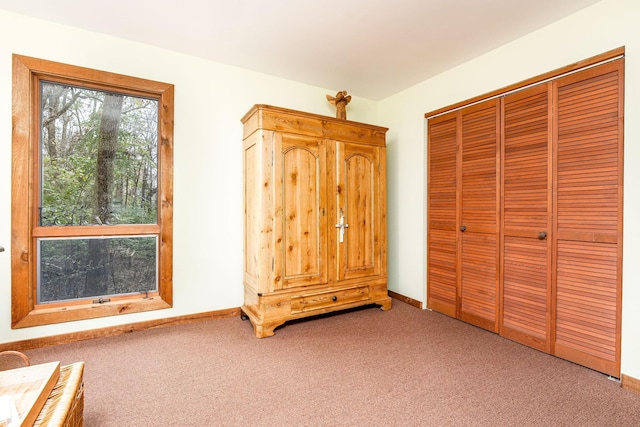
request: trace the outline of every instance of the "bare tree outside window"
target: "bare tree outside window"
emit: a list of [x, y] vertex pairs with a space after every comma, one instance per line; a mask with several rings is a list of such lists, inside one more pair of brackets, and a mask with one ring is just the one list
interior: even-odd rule
[[41, 149], [42, 186], [40, 217], [40, 226], [102, 224], [153, 224], [157, 222], [157, 196], [158, 105], [157, 100], [141, 98], [85, 89], [46, 82], [42, 82], [42, 126]]
[[[106, 226], [121, 224], [153, 224], [157, 222], [157, 197], [158, 101], [154, 100], [42, 81], [41, 88], [42, 111], [41, 142], [41, 201], [39, 218], [41, 226], [76, 226], [83, 225]], [[117, 237], [104, 238], [39, 239], [38, 303], [153, 291], [157, 291], [156, 262], [157, 245], [155, 236]]]

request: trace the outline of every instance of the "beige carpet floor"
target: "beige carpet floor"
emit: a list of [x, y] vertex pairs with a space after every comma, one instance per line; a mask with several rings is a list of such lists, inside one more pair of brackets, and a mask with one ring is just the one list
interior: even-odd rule
[[274, 337], [256, 340], [249, 322], [234, 318], [198, 322], [26, 351], [33, 364], [59, 359], [63, 364], [85, 360], [85, 426], [110, 426], [640, 426], [640, 395], [622, 389], [619, 383], [602, 374], [529, 348], [438, 313], [418, 309], [394, 299], [390, 312], [373, 307], [288, 324], [277, 329]]

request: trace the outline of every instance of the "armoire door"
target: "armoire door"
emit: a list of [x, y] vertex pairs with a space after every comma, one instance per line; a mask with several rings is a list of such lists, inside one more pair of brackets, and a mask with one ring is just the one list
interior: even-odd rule
[[279, 262], [275, 262], [274, 280], [281, 285], [275, 289], [281, 289], [327, 283], [327, 255], [327, 170], [326, 163], [327, 153], [325, 142], [321, 139], [294, 135], [275, 133], [274, 166], [275, 181], [282, 184], [275, 186], [275, 220], [274, 224], [275, 252], [279, 258]]
[[623, 105], [624, 59], [614, 61], [561, 78], [553, 83], [553, 94], [557, 103], [557, 116], [555, 156], [557, 160], [555, 180], [556, 197], [554, 242], [556, 254], [555, 325], [553, 354], [617, 377], [620, 373], [621, 284], [622, 252]]
[[499, 223], [500, 153], [499, 139], [500, 135], [499, 100], [493, 99], [460, 110], [459, 117], [461, 151], [458, 170], [459, 200], [458, 279], [458, 317], [467, 322], [494, 332], [498, 331], [499, 285], [498, 268], [498, 249], [500, 225]]
[[546, 352], [550, 352], [551, 267], [551, 246], [552, 196], [550, 147], [552, 118], [551, 114], [549, 82], [505, 96], [503, 100], [503, 207], [503, 273], [501, 335]]
[[332, 243], [336, 245], [336, 257], [337, 281], [387, 274], [383, 262], [382, 243], [386, 241], [384, 200], [386, 196], [381, 181], [385, 175], [384, 166], [384, 149], [380, 147], [338, 141], [335, 145], [335, 203], [332, 208], [331, 225], [332, 231]]

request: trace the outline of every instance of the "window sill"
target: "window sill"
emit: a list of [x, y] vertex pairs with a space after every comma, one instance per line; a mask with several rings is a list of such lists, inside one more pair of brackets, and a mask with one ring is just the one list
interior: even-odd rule
[[56, 307], [47, 307], [34, 309], [23, 318], [12, 325], [12, 329], [16, 329], [50, 324], [89, 319], [126, 314], [171, 308], [172, 305], [163, 300], [159, 295], [154, 297], [131, 299], [122, 299], [114, 301], [102, 303], [95, 303]]

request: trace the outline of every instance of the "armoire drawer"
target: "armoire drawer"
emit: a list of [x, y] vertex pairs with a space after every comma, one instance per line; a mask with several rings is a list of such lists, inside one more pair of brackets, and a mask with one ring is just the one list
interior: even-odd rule
[[369, 286], [359, 286], [354, 288], [343, 289], [327, 292], [323, 292], [313, 293], [296, 296], [292, 296], [291, 301], [291, 313], [294, 314], [316, 310], [321, 310], [326, 308], [368, 300], [369, 298]]

